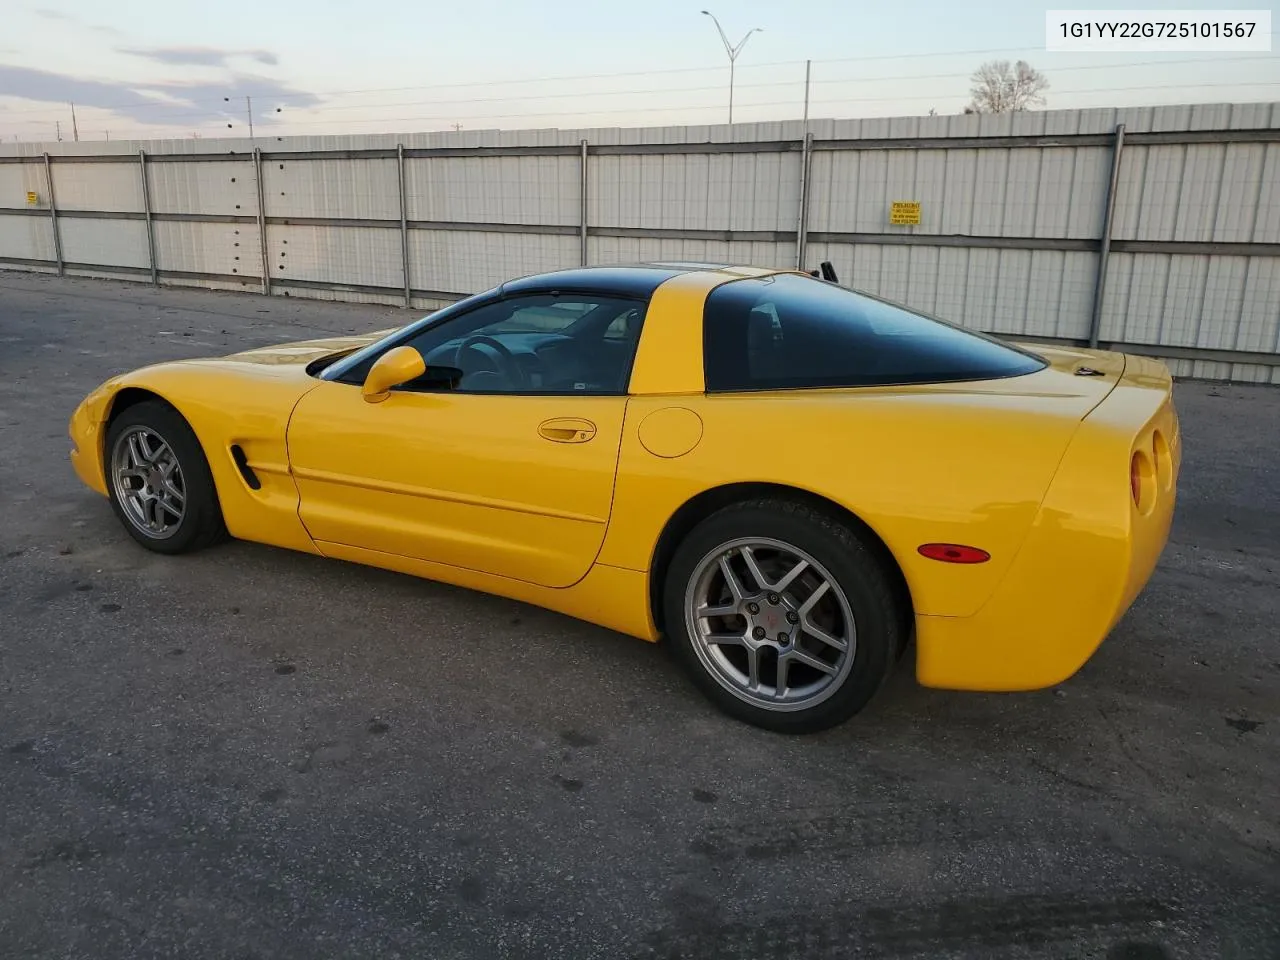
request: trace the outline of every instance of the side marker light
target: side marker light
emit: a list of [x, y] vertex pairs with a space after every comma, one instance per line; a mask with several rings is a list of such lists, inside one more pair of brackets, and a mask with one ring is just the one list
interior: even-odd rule
[[944, 562], [966, 564], [982, 563], [990, 560], [990, 554], [986, 551], [972, 546], [944, 543], [930, 543], [919, 546], [917, 551], [924, 557]]

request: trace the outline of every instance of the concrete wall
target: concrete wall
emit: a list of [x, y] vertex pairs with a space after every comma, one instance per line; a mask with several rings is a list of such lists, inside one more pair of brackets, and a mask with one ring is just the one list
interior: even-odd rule
[[[514, 276], [579, 264], [675, 259], [795, 266], [799, 244], [806, 268], [830, 259], [844, 282], [975, 328], [1013, 336], [1111, 344], [1164, 356], [1179, 374], [1280, 384], [1280, 103], [854, 120], [659, 128], [450, 132], [403, 135], [4, 145], [0, 149], [0, 267], [120, 276], [155, 281], [432, 308]], [[1125, 127], [1115, 192], [1105, 290], [1095, 330], [1094, 308], [1118, 123]], [[921, 202], [920, 225], [891, 226], [888, 213], [895, 199]]]

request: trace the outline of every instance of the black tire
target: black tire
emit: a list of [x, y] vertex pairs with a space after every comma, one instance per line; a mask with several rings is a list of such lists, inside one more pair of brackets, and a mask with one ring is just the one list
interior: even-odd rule
[[[699, 523], [678, 546], [664, 578], [662, 600], [664, 626], [671, 650], [696, 686], [722, 711], [746, 723], [774, 731], [797, 734], [818, 732], [841, 724], [861, 710], [879, 690], [893, 668], [907, 632], [908, 619], [901, 607], [893, 579], [878, 551], [864, 537], [834, 515], [796, 501], [768, 498], [739, 503], [724, 508]], [[740, 693], [733, 693], [700, 658], [685, 618], [686, 593], [705, 560], [720, 546], [745, 538], [765, 538], [799, 548], [824, 568], [846, 599], [856, 627], [854, 654], [846, 673], [831, 682], [823, 700], [785, 712], [752, 704]]]
[[[112, 509], [128, 533], [141, 545], [154, 552], [171, 555], [191, 552], [209, 547], [228, 538], [213, 478], [204, 452], [196, 435], [184, 418], [172, 407], [160, 400], [147, 400], [128, 407], [112, 420], [108, 428], [104, 450], [104, 471]], [[113, 461], [117, 445], [125, 434], [140, 426], [162, 438], [176, 457], [185, 494], [182, 517], [166, 537], [150, 535], [138, 526], [126, 511], [113, 469]]]

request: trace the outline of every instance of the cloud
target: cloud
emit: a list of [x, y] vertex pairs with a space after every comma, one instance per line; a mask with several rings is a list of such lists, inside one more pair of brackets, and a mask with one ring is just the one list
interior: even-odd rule
[[[265, 77], [235, 74], [225, 81], [128, 83], [85, 79], [36, 69], [0, 64], [0, 96], [10, 96], [59, 105], [72, 101], [79, 106], [105, 109], [145, 124], [178, 126], [189, 129], [203, 117], [207, 120], [233, 113], [239, 118], [239, 107], [231, 112], [224, 98], [230, 97], [232, 104], [249, 94], [263, 103], [263, 124], [277, 119], [274, 110], [267, 109], [273, 102], [286, 101], [291, 107], [306, 108], [321, 103], [317, 96]], [[157, 95], [165, 97], [166, 101], [156, 100]]]
[[33, 11], [39, 16], [49, 20], [67, 23], [86, 28], [93, 31], [113, 36], [124, 36], [122, 32], [115, 27], [82, 23], [76, 17], [63, 12], [47, 8], [38, 8]]
[[148, 59], [170, 65], [193, 66], [223, 66], [236, 57], [245, 57], [266, 65], [278, 65], [278, 57], [270, 51], [258, 49], [248, 50], [221, 49], [206, 47], [186, 47], [175, 46], [167, 47], [120, 49], [119, 52]]

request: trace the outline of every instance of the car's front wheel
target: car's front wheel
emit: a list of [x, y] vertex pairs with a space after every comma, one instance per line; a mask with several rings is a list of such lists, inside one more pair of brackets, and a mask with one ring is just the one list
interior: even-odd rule
[[663, 598], [666, 633], [676, 655], [699, 688], [724, 711], [751, 724], [782, 732], [805, 733], [833, 727], [860, 711], [880, 687], [893, 665], [905, 625], [892, 580], [882, 560], [860, 534], [834, 516], [800, 503], [773, 499], [734, 504], [710, 516], [691, 531], [677, 549], [666, 575]]
[[212, 474], [196, 436], [181, 414], [163, 402], [148, 400], [126, 408], [109, 425], [106, 440], [106, 475], [111, 507], [133, 538], [150, 550], [167, 554], [183, 553], [211, 545], [226, 535]]

